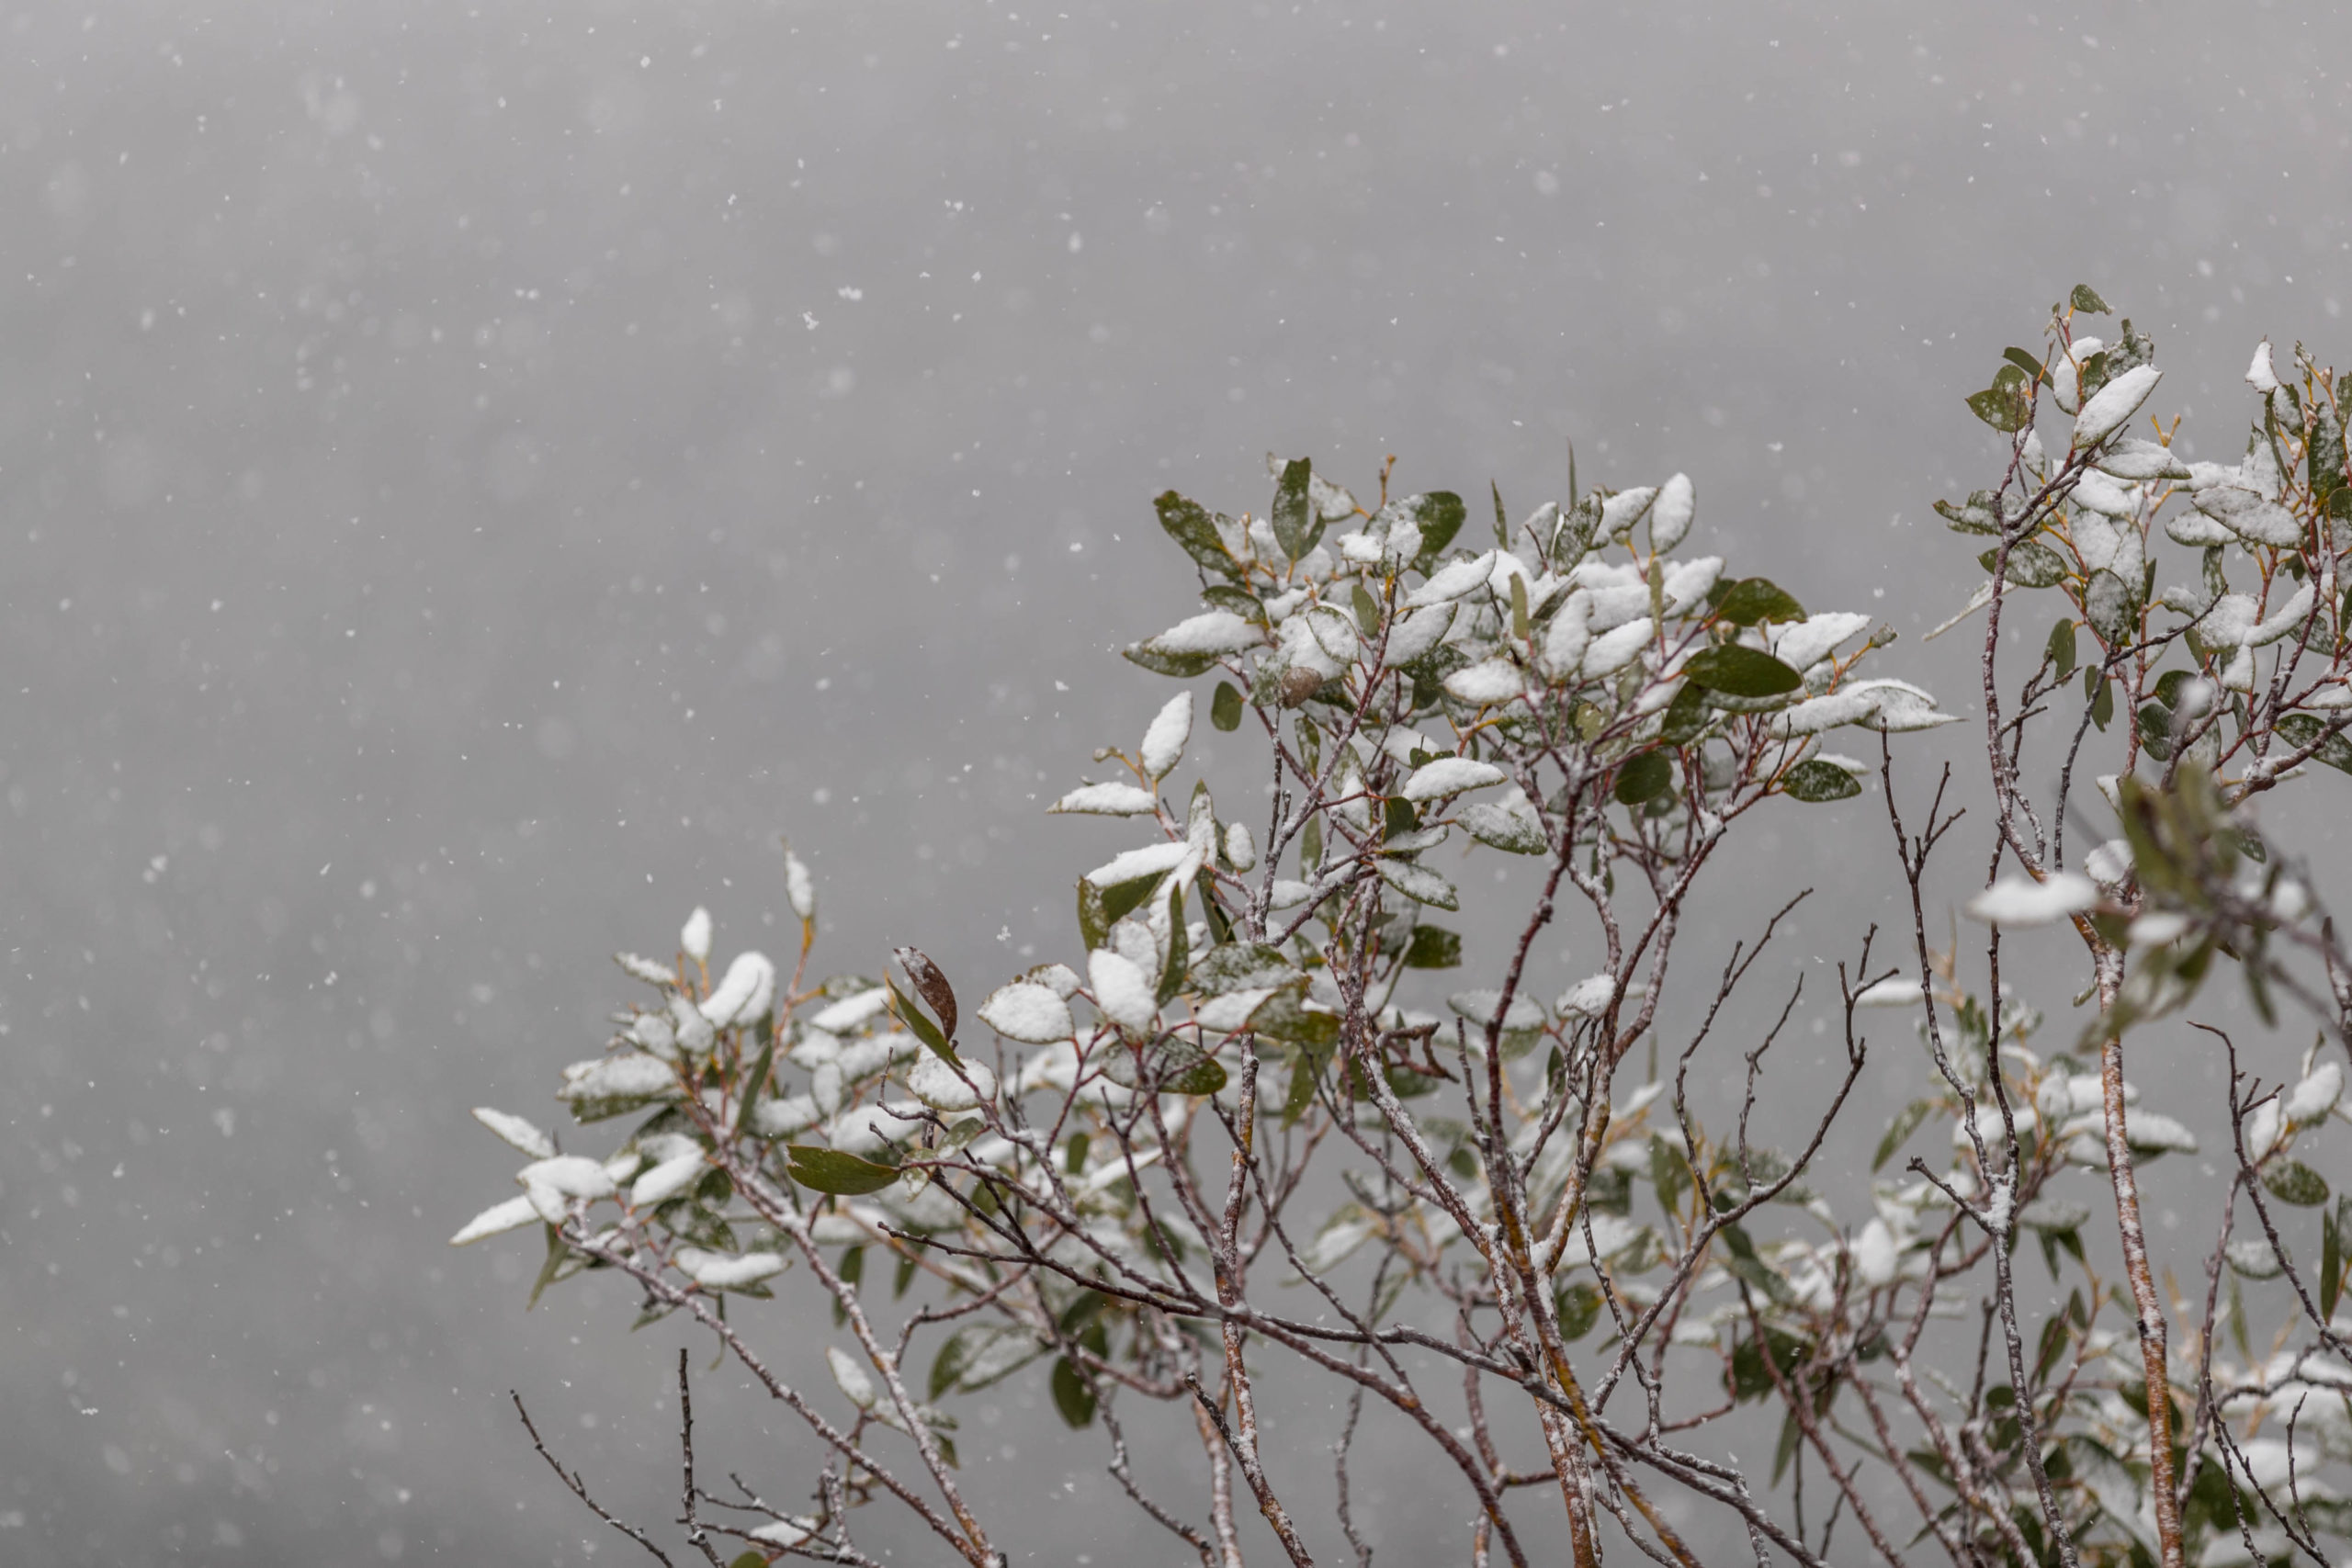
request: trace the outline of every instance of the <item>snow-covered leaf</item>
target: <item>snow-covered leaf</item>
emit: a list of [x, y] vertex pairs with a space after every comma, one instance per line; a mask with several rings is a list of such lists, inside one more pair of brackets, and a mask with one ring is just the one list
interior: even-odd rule
[[978, 1008], [979, 1019], [1001, 1036], [1026, 1043], [1044, 1044], [1071, 1038], [1076, 1030], [1064, 996], [1046, 985], [1021, 980], [995, 990]]
[[471, 1113], [485, 1127], [513, 1148], [535, 1159], [547, 1159], [554, 1156], [557, 1151], [548, 1136], [526, 1120], [490, 1107], [474, 1107]]
[[1122, 954], [1105, 950], [1098, 950], [1089, 955], [1089, 970], [1094, 999], [1099, 1010], [1114, 1023], [1136, 1032], [1149, 1031], [1157, 1019], [1158, 1010], [1152, 980], [1136, 963]]
[[531, 1198], [526, 1195], [501, 1202], [481, 1213], [449, 1238], [449, 1245], [463, 1247], [483, 1238], [540, 1222], [541, 1217]]
[[1146, 775], [1157, 781], [1171, 771], [1180, 760], [1191, 732], [1193, 715], [1193, 697], [1190, 690], [1180, 693], [1164, 705], [1148, 728], [1140, 748], [1140, 759]]
[[2096, 445], [2120, 428], [2144, 404], [2163, 374], [2153, 365], [2141, 365], [2112, 378], [2085, 403], [2075, 423], [2071, 445], [2076, 448]]
[[1158, 807], [1156, 795], [1129, 783], [1108, 782], [1083, 785], [1063, 795], [1047, 808], [1048, 813], [1101, 815], [1125, 817], [1154, 814]]
[[2005, 877], [1969, 900], [1963, 909], [1971, 918], [1984, 922], [2010, 926], [2047, 925], [2097, 906], [2099, 897], [2098, 888], [2086, 875], [2061, 872], [2038, 882], [2020, 876]]
[[768, 1013], [772, 1004], [776, 976], [775, 964], [761, 953], [748, 951], [736, 956], [709, 997], [700, 1004], [700, 1011], [716, 1029], [751, 1024]]
[[697, 905], [684, 922], [680, 934], [680, 945], [688, 956], [699, 963], [707, 961], [712, 935], [712, 918], [707, 908]]
[[1420, 766], [1408, 778], [1401, 792], [1405, 800], [1428, 801], [1508, 781], [1509, 776], [1502, 769], [1486, 761], [1462, 757], [1443, 757]]
[[1397, 891], [1420, 903], [1449, 910], [1458, 909], [1459, 904], [1455, 889], [1445, 878], [1434, 871], [1416, 863], [1383, 858], [1378, 863], [1379, 874], [1384, 881]]

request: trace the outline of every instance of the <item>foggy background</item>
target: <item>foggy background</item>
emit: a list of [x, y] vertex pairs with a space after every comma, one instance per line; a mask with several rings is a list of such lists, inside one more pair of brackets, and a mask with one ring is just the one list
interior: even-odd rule
[[[718, 953], [786, 946], [779, 831], [819, 873], [830, 965], [877, 973], [890, 942], [922, 942], [974, 998], [1017, 965], [1075, 953], [1069, 881], [1132, 832], [1038, 814], [1174, 689], [1106, 651], [1191, 613], [1186, 573], [1148, 508], [1171, 484], [1220, 510], [1264, 509], [1270, 448], [1371, 493], [1388, 452], [1404, 489], [1501, 490], [1514, 518], [1564, 490], [1569, 440], [1587, 484], [1697, 480], [1698, 537], [1819, 607], [1872, 610], [1906, 634], [1879, 662], [1974, 712], [1966, 638], [1917, 644], [1973, 585], [1972, 553], [1928, 508], [1993, 477], [1994, 441], [1960, 401], [2083, 280], [2151, 333], [2200, 451], [2234, 453], [2250, 404], [2237, 380], [2258, 337], [2344, 357], [2348, 103], [2335, 6], [1401, 6], [0, 5], [0, 1560], [67, 1563], [550, 1562], [636, 1554], [557, 1487], [512, 1421], [510, 1386], [610, 1504], [652, 1524], [676, 1511], [669, 1329], [630, 1337], [622, 1292], [576, 1281], [526, 1316], [529, 1233], [452, 1253], [445, 1237], [510, 1188], [515, 1158], [465, 1115], [485, 1102], [555, 1125], [557, 1069], [598, 1049], [622, 946], [663, 952], [696, 901], [719, 918]], [[967, 1478], [1017, 1562], [1179, 1562], [1101, 1479], [1102, 1456], [1016, 1383], [961, 1436]], [[1842, 956], [1894, 884], [1873, 795], [1844, 807], [1772, 811], [1686, 941], [1705, 971], [1756, 906], [1804, 880], [1824, 887], [1791, 957]], [[1384, 1438], [1358, 1482], [1369, 1533], [1394, 1563], [1466, 1557], [1453, 1490], [1430, 1500], [1426, 1448]], [[798, 1496], [766, 1410], [710, 1376], [708, 1454]], [[1329, 1552], [1325, 1426], [1298, 1426], [1298, 1506]], [[1898, 1048], [1864, 1088], [1860, 1126], [1909, 1098], [1917, 1063]], [[1196, 1512], [1187, 1431], [1157, 1486]], [[1979, 874], [1981, 836], [1962, 835], [1945, 897]], [[1540, 1543], [1557, 1504], [1514, 1506]], [[783, 1359], [806, 1372], [824, 1324]]]

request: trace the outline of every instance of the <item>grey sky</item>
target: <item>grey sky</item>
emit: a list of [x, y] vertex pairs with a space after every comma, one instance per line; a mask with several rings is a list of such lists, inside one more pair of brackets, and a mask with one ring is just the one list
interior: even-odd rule
[[[788, 830], [822, 878], [831, 962], [871, 971], [904, 939], [975, 977], [1069, 947], [1068, 882], [1110, 831], [1043, 823], [1036, 809], [1165, 694], [1105, 650], [1186, 611], [1147, 499], [1170, 484], [1230, 511], [1264, 505], [1263, 452], [1303, 453], [1363, 491], [1390, 451], [1408, 488], [1500, 489], [1516, 513], [1564, 488], [1567, 440], [1589, 483], [1693, 474], [1707, 530], [1821, 604], [1878, 610], [1906, 632], [1957, 607], [1969, 562], [1928, 503], [1983, 479], [1992, 445], [1959, 402], [2074, 281], [2090, 281], [2154, 335], [2193, 434], [2224, 443], [2244, 417], [2235, 379], [2259, 336], [2341, 352], [2350, 113], [2333, 6], [0, 6], [0, 1559], [70, 1562], [581, 1562], [592, 1524], [538, 1468], [503, 1404], [516, 1385], [617, 1502], [667, 1514], [666, 1341], [628, 1337], [617, 1292], [523, 1311], [527, 1245], [449, 1253], [442, 1239], [505, 1187], [512, 1161], [463, 1114], [482, 1101], [547, 1118], [557, 1067], [596, 1048], [617, 945], [654, 947], [707, 900], [729, 951], [784, 908], [775, 833]], [[1013, 1401], [966, 1445], [987, 1492], [1069, 1497], [1036, 1513], [1039, 1561], [1131, 1561], [1130, 1519], [1060, 1493], [1100, 1467]], [[1398, 1460], [1371, 1513], [1411, 1560], [1410, 1463]], [[1965, 696], [1960, 653], [1940, 643], [1887, 664]], [[1795, 842], [1762, 851], [1750, 875], [1825, 874]]]

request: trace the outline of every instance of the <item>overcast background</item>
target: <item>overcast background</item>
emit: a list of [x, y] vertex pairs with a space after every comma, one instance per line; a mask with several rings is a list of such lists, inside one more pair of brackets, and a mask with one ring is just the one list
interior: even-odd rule
[[[782, 942], [779, 830], [818, 868], [833, 963], [875, 971], [888, 941], [919, 940], [971, 987], [1072, 946], [1069, 880], [1119, 832], [1039, 819], [1102, 742], [1132, 743], [1166, 687], [1105, 651], [1189, 611], [1147, 500], [1170, 484], [1229, 512], [1265, 505], [1264, 452], [1305, 453], [1365, 494], [1390, 451], [1407, 489], [1500, 487], [1515, 515], [1563, 490], [1570, 439], [1588, 483], [1697, 479], [1701, 538], [1822, 606], [1878, 610], [1907, 635], [1956, 608], [1975, 569], [1928, 506], [1991, 476], [1992, 441], [1960, 403], [2073, 282], [2090, 281], [2158, 340], [2168, 398], [2217, 455], [2244, 429], [2240, 371], [2261, 335], [2342, 355], [2351, 114], [2335, 6], [1337, 5], [195, 6], [0, 6], [0, 1558], [24, 1562], [561, 1562], [620, 1551], [538, 1466], [503, 1404], [512, 1385], [615, 1502], [652, 1521], [674, 1510], [671, 1416], [654, 1408], [675, 1338], [628, 1335], [620, 1293], [572, 1287], [527, 1317], [528, 1238], [450, 1253], [447, 1235], [508, 1188], [514, 1159], [464, 1115], [484, 1101], [548, 1121], [556, 1069], [598, 1046], [617, 945], [663, 951], [694, 902], [719, 916], [719, 947]], [[1099, 1455], [1012, 1393], [964, 1438], [976, 1489], [1016, 1517], [1015, 1561], [1140, 1562], [1136, 1517], [1102, 1500]], [[1868, 817], [1785, 809], [1724, 887], [1736, 896], [1826, 879], [1801, 954], [1841, 953], [1890, 880]], [[1460, 1520], [1417, 1492], [1425, 1450], [1394, 1444], [1373, 1457], [1366, 1512], [1390, 1562], [1459, 1555]], [[1905, 638], [1884, 659], [1969, 708], [1965, 649]], [[764, 1463], [748, 1399], [729, 1461]], [[1863, 1109], [1907, 1098], [1905, 1058]]]

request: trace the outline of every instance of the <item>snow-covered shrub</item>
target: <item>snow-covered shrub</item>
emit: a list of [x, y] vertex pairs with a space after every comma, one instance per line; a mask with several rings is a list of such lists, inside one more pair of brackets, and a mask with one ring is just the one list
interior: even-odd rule
[[[602, 1158], [569, 1155], [519, 1116], [477, 1113], [523, 1156], [519, 1189], [452, 1239], [529, 1229], [546, 1247], [537, 1291], [592, 1268], [633, 1280], [649, 1318], [690, 1318], [804, 1426], [813, 1461], [755, 1495], [689, 1487], [687, 1535], [708, 1560], [857, 1562], [861, 1506], [908, 1509], [967, 1562], [1006, 1562], [1020, 1519], [978, 1517], [957, 1483], [955, 1404], [1004, 1378], [1040, 1378], [1152, 1527], [1210, 1565], [1240, 1562], [1239, 1510], [1255, 1509], [1291, 1562], [1370, 1549], [1346, 1503], [1349, 1449], [1364, 1419], [1422, 1446], [1480, 1563], [1626, 1554], [1690, 1564], [1740, 1540], [1756, 1562], [2216, 1562], [2308, 1554], [2345, 1531], [2352, 1361], [2335, 1324], [2352, 1214], [2328, 1184], [2352, 976], [2307, 870], [2251, 807], [2314, 763], [2352, 772], [2345, 572], [2352, 498], [2335, 380], [2300, 353], [2283, 377], [2267, 344], [2248, 374], [2257, 406], [2242, 462], [2187, 462], [2145, 409], [2161, 389], [2152, 344], [2126, 321], [2110, 344], [2076, 329], [2107, 307], [2082, 288], [1969, 404], [2005, 440], [1996, 483], [1938, 510], [1982, 546], [1983, 671], [1969, 714], [1890, 670], [1891, 630], [1685, 547], [1698, 502], [1691, 479], [1570, 493], [1517, 520], [1442, 491], [1359, 499], [1298, 461], [1274, 461], [1268, 513], [1233, 518], [1168, 492], [1157, 515], [1198, 581], [1201, 611], [1126, 650], [1134, 664], [1180, 683], [1109, 779], [1077, 783], [1051, 809], [1132, 818], [1136, 843], [1080, 876], [1067, 960], [960, 988], [913, 947], [890, 978], [813, 977], [814, 885], [786, 858], [802, 940], [790, 969], [749, 953], [712, 979], [710, 919], [695, 910], [672, 959], [619, 958], [638, 992], [603, 1055], [564, 1069], [558, 1096], [582, 1123], [626, 1118]], [[1727, 839], [1869, 791], [1843, 820], [1882, 814], [1910, 919], [1894, 947], [1869, 932], [1836, 969], [1838, 1069], [1782, 1071], [1770, 1053], [1797, 999], [1743, 996], [1785, 907], [1699, 979], [1671, 967]], [[2226, 1105], [2125, 1076], [2127, 1033], [2184, 1010], [2226, 968], [2267, 1021], [2293, 1005], [2321, 1026], [2300, 1063], [2230, 1072]], [[1302, 1446], [1261, 1451], [1252, 1374], [1280, 1359], [1333, 1380], [1339, 1507], [1329, 1520], [1293, 1512]], [[2203, 1214], [2168, 1261], [2142, 1227], [2134, 1166], [2199, 1146], [2189, 1122], [2229, 1128]], [[2005, 935], [2027, 927], [2083, 953], [2085, 1022], [2059, 1038], [2000, 976]], [[1982, 946], [1929, 946], [1947, 912], [1924, 882], [1966, 794], [1996, 872], [1966, 904]], [[1200, 1434], [1206, 1492], [1134, 1471], [1122, 1423], [1156, 1416]], [[1220, 800], [1182, 770], [1201, 718], [1252, 747], [1267, 790]], [[1926, 786], [1897, 765], [1908, 731], [1980, 725], [1984, 776]], [[788, 1384], [762, 1344], [831, 1310], [832, 1388]], [[1918, 1077], [1917, 1098], [1884, 1129], [1841, 1115], [1865, 1070]], [[1508, 890], [1515, 935], [1469, 963], [1456, 912]], [[1998, 669], [2004, 619], [2048, 618], [2030, 670]], [[1770, 1459], [1726, 1446], [1754, 1408], [1778, 1413]], [[1565, 965], [1546, 931], [1574, 915], [1593, 956]], [[1532, 870], [1506, 886], [1478, 871], [1488, 856]]]

